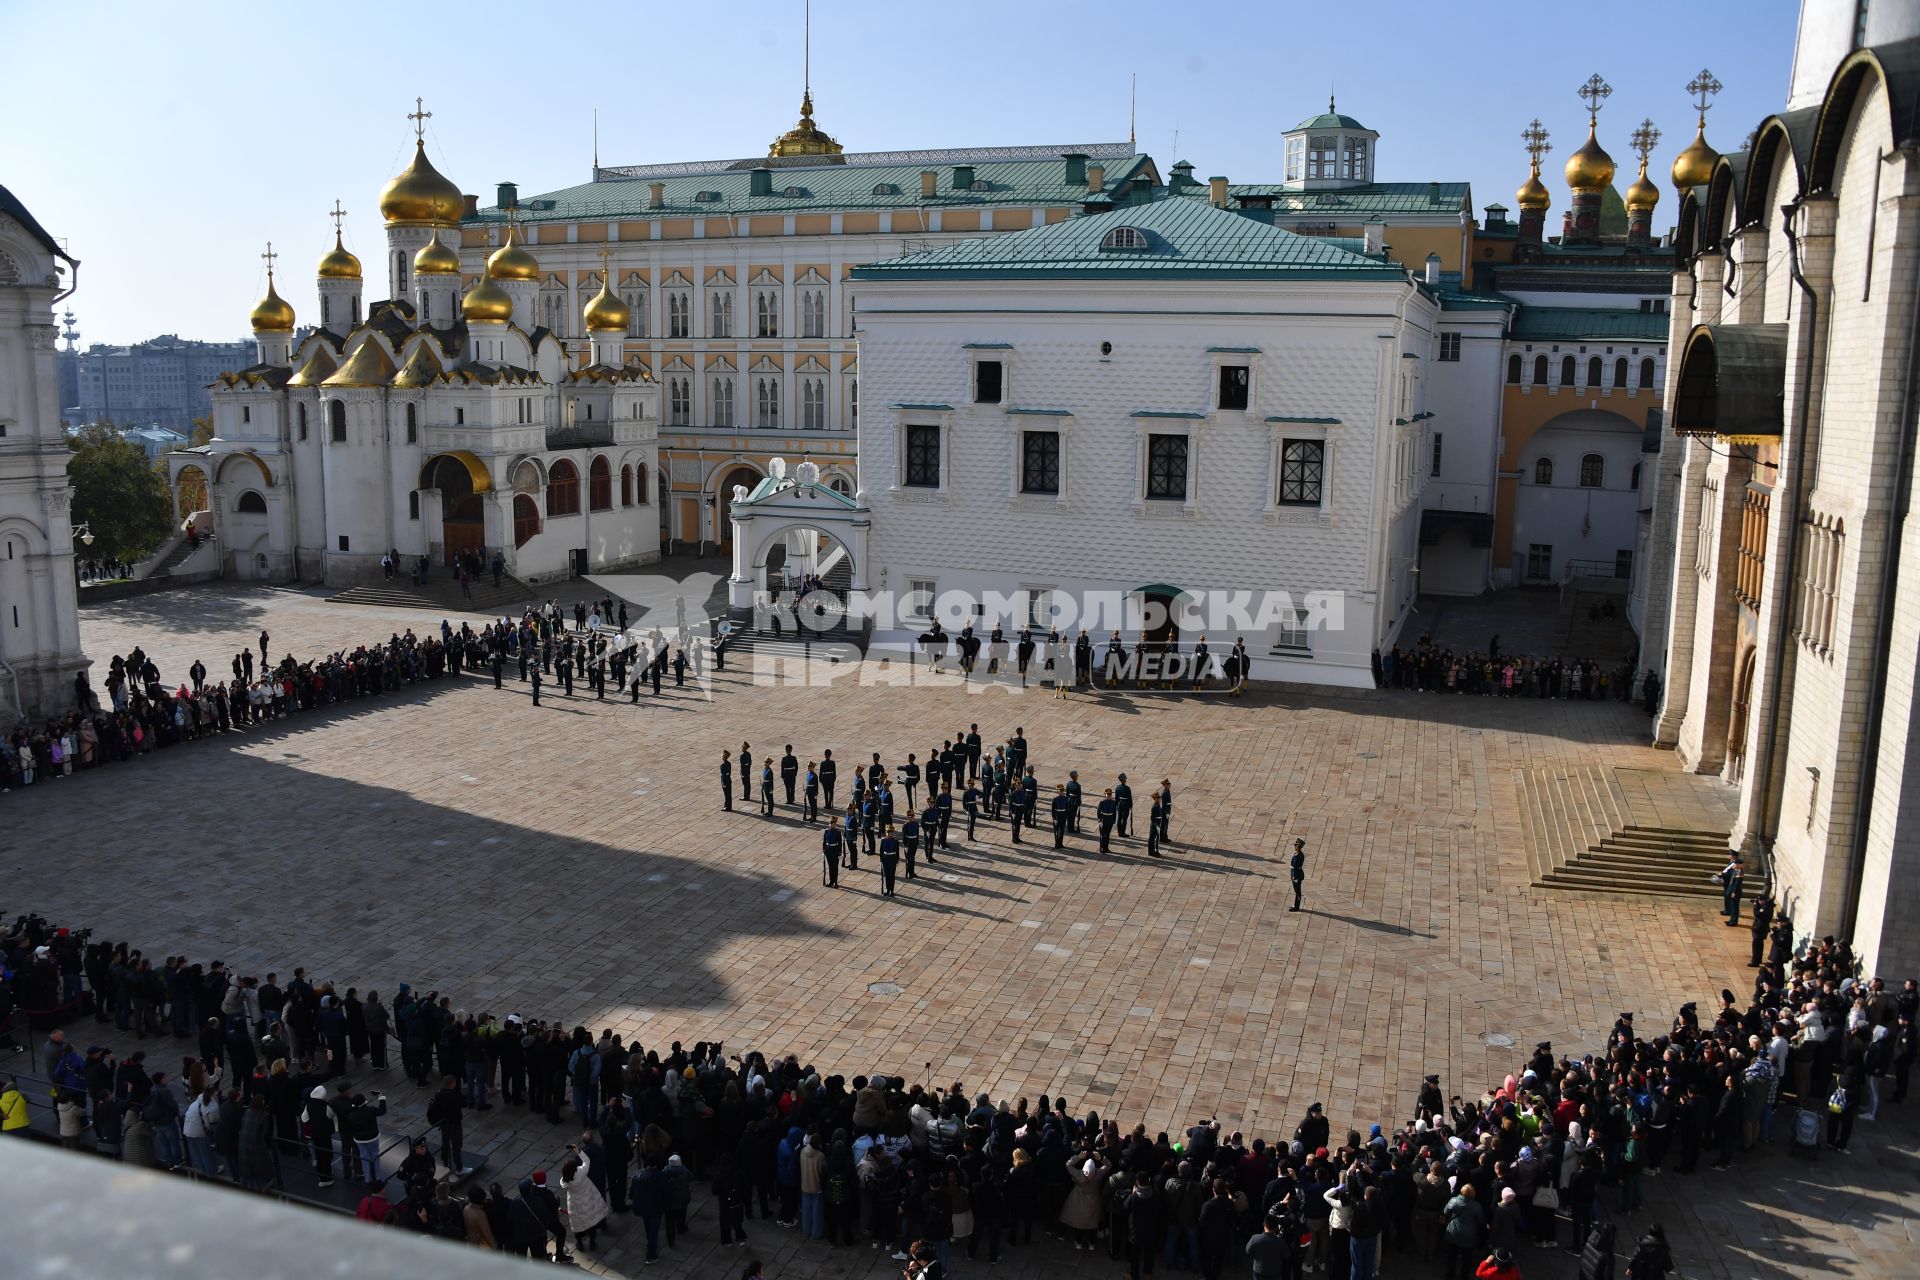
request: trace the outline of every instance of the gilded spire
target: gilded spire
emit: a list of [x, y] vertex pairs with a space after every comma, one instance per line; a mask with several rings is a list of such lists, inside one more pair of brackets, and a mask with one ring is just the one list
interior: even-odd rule
[[1662, 137], [1661, 132], [1649, 118], [1644, 118], [1640, 125], [1630, 136], [1630, 145], [1639, 157], [1638, 176], [1627, 190], [1624, 203], [1629, 211], [1650, 211], [1659, 201], [1659, 188], [1647, 178], [1648, 158]]
[[810, 0], [805, 9], [805, 24], [803, 34], [803, 94], [799, 121], [795, 127], [775, 140], [769, 148], [769, 157], [814, 156], [833, 156], [842, 154], [844, 149], [840, 143], [820, 129], [813, 119], [813, 107], [810, 91]]
[[291, 333], [295, 326], [295, 313], [291, 305], [278, 295], [275, 286], [273, 263], [279, 256], [268, 241], [264, 254], [260, 255], [267, 264], [268, 278], [266, 295], [256, 304], [250, 315], [251, 328], [257, 332]]
[[1591, 191], [1605, 189], [1612, 181], [1616, 170], [1613, 159], [1597, 141], [1597, 111], [1613, 90], [1596, 72], [1576, 91], [1589, 108], [1589, 137], [1579, 150], [1569, 157], [1565, 166], [1565, 177], [1574, 191]]
[[1545, 210], [1551, 205], [1550, 195], [1540, 177], [1542, 157], [1552, 150], [1548, 131], [1536, 116], [1520, 134], [1530, 158], [1530, 178], [1517, 190], [1516, 197], [1519, 207], [1524, 210], [1536, 209]]
[[1712, 108], [1710, 99], [1724, 87], [1708, 69], [1703, 68], [1686, 86], [1693, 99], [1698, 119], [1696, 137], [1675, 159], [1671, 168], [1671, 177], [1676, 188], [1683, 192], [1709, 182], [1720, 155], [1705, 141], [1704, 128], [1706, 113]]

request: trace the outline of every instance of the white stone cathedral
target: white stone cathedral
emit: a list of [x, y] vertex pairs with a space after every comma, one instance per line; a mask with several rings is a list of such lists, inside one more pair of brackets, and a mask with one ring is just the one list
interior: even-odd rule
[[366, 305], [361, 262], [337, 238], [316, 268], [320, 323], [295, 344], [295, 311], [276, 290], [270, 246], [267, 294], [251, 312], [257, 363], [224, 376], [212, 392], [214, 439], [169, 457], [175, 486], [201, 472], [225, 573], [233, 577], [346, 585], [376, 577], [390, 552], [409, 570], [424, 556], [434, 574], [462, 553], [474, 553], [529, 582], [646, 563], [659, 557], [657, 508], [650, 500], [656, 460], [657, 390], [649, 375], [620, 354], [629, 307], [604, 286], [582, 309], [591, 358], [574, 368], [559, 338], [535, 322], [541, 269], [512, 231], [463, 295], [458, 242], [463, 196], [428, 160], [421, 141], [411, 164], [385, 187], [378, 204], [386, 227], [388, 297]]
[[0, 725], [17, 718], [36, 718], [73, 705], [72, 680], [89, 665], [80, 650], [67, 462], [70, 456], [59, 419], [55, 351], [54, 303], [72, 291], [78, 265], [5, 187], [0, 185]]

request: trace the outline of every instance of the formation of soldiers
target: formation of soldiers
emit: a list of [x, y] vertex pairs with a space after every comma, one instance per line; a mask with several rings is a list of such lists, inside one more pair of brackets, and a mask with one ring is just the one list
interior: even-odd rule
[[[790, 743], [779, 757], [763, 758], [756, 773], [751, 743], [743, 742], [738, 753], [721, 751], [720, 774], [724, 809], [733, 810], [736, 781], [743, 801], [753, 800], [757, 779], [760, 814], [775, 816], [777, 779], [788, 810], [799, 810], [806, 824], [825, 822], [821, 837], [822, 884], [837, 888], [840, 869], [857, 870], [862, 852], [879, 863], [882, 896], [895, 896], [897, 872], [904, 856], [906, 879], [917, 879], [920, 859], [937, 866], [936, 850], [947, 850], [954, 840], [977, 841], [980, 820], [1008, 822], [1011, 843], [1022, 844], [1022, 830], [1038, 826], [1044, 789], [1029, 758], [1029, 744], [1020, 725], [1007, 740], [987, 749], [976, 722], [963, 733], [956, 731], [924, 756], [909, 751], [904, 762], [889, 767], [878, 752], [853, 769], [845, 808], [838, 806], [839, 765], [830, 749], [803, 765]], [[1136, 797], [1124, 771], [1089, 804], [1090, 792], [1073, 769], [1045, 800], [1055, 848], [1064, 848], [1068, 837], [1082, 834], [1083, 815], [1091, 808], [1101, 853], [1111, 853], [1113, 838], [1133, 838]], [[1150, 794], [1144, 836], [1148, 856], [1157, 857], [1169, 837], [1174, 792], [1170, 780], [1164, 778]], [[952, 828], [964, 819], [965, 835], [956, 837]]]

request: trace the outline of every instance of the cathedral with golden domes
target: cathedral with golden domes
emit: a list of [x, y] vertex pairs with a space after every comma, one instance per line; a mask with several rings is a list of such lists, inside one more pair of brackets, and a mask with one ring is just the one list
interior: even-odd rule
[[204, 479], [221, 568], [228, 576], [348, 585], [380, 576], [389, 556], [404, 570], [476, 559], [529, 582], [629, 567], [658, 559], [659, 526], [648, 498], [657, 466], [658, 392], [650, 375], [621, 351], [631, 312], [602, 275], [578, 320], [586, 340], [575, 353], [536, 317], [542, 267], [514, 224], [463, 289], [460, 224], [466, 202], [457, 187], [432, 166], [417, 128], [414, 158], [379, 195], [386, 242], [387, 297], [365, 303], [363, 265], [343, 244], [336, 201], [335, 241], [314, 270], [320, 313], [296, 342], [297, 312], [280, 292], [270, 244], [266, 293], [249, 316], [257, 347], [255, 364], [224, 375], [213, 391], [213, 440], [169, 458], [176, 491], [183, 479]]

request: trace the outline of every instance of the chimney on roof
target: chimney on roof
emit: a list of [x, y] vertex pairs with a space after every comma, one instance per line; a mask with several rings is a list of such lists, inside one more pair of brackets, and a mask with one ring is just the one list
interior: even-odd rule
[[510, 181], [502, 181], [497, 184], [497, 207], [503, 209], [511, 209], [518, 207], [517, 184]]
[[1208, 179], [1209, 191], [1209, 203], [1214, 207], [1224, 209], [1228, 207], [1229, 195], [1228, 191], [1229, 183], [1225, 176], [1212, 176]]
[[464, 193], [462, 198], [463, 202], [463, 217], [472, 217], [478, 213], [478, 195], [471, 193]]
[[1084, 184], [1087, 179], [1087, 163], [1088, 157], [1085, 153], [1069, 152], [1062, 155], [1065, 165], [1064, 181], [1069, 185], [1078, 186]]
[[974, 167], [970, 165], [957, 165], [953, 167], [952, 178], [952, 190], [963, 191], [971, 190], [974, 182]]
[[1425, 261], [1424, 280], [1430, 285], [1436, 285], [1440, 283], [1442, 260], [1436, 252], [1428, 255]]
[[658, 209], [664, 207], [664, 182], [655, 181], [649, 184], [649, 192], [648, 209]]
[[762, 166], [754, 169], [749, 172], [751, 196], [769, 196], [773, 194], [771, 169]]
[[1092, 164], [1087, 167], [1087, 188], [1090, 193], [1103, 192], [1105, 187], [1105, 180], [1104, 165]]
[[920, 193], [923, 199], [935, 197], [937, 191], [938, 174], [932, 170], [922, 170], [920, 177]]
[[1363, 224], [1363, 251], [1369, 256], [1379, 256], [1385, 252], [1384, 234], [1385, 224], [1375, 217]]

